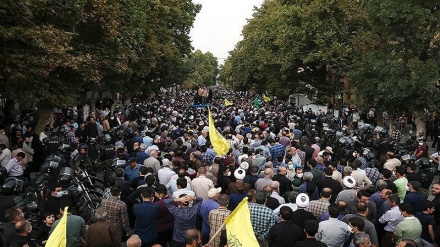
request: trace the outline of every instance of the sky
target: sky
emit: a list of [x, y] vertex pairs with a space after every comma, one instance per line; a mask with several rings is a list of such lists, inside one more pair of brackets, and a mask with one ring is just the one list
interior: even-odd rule
[[201, 10], [197, 16], [190, 34], [192, 41], [192, 45], [196, 51], [198, 49], [205, 53], [209, 51], [216, 57], [221, 65], [224, 61], [228, 56], [228, 52], [234, 49], [236, 43], [242, 39], [241, 31], [243, 27], [252, 16], [254, 6], [260, 7], [264, 0], [193, 0], [193, 3], [202, 4]]

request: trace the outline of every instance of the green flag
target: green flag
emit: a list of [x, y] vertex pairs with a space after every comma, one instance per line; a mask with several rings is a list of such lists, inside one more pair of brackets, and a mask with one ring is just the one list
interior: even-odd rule
[[256, 109], [257, 110], [261, 109], [260, 108], [260, 100], [257, 98], [255, 98], [253, 104], [254, 102], [254, 106]]

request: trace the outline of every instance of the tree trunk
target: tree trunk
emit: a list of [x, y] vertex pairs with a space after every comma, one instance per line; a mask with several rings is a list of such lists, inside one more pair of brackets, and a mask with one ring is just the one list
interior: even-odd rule
[[38, 122], [35, 129], [35, 134], [39, 135], [46, 127], [47, 124], [53, 124], [54, 113], [53, 112], [53, 108], [48, 106], [38, 106], [37, 110], [38, 116]]
[[124, 106], [129, 106], [131, 103], [131, 98], [132, 97], [128, 96], [124, 99]]
[[116, 93], [116, 96], [114, 100], [112, 105], [111, 106], [111, 110], [110, 108], [111, 112], [111, 115], [112, 117], [116, 109], [116, 106], [119, 102], [120, 98], [120, 94], [118, 93]]
[[393, 111], [391, 112], [389, 112], [388, 117], [388, 130], [390, 135], [391, 135], [393, 130], [392, 131], [392, 127], [395, 123], [395, 112]]
[[424, 120], [424, 115], [422, 110], [415, 110], [411, 113], [413, 113], [415, 123], [417, 132], [417, 136], [425, 136], [426, 130], [426, 124]]
[[[91, 104], [90, 102], [90, 112], [92, 112], [96, 113], [96, 102], [95, 104], [96, 100], [95, 96], [97, 92], [98, 91], [93, 90], [90, 99]], [[96, 117], [96, 114], [95, 115]]]

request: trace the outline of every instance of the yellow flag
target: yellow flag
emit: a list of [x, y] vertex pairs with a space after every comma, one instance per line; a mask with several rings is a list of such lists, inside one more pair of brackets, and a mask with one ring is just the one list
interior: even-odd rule
[[265, 95], [263, 95], [263, 99], [266, 103], [267, 102], [271, 100], [271, 98]]
[[224, 101], [225, 106], [229, 106], [233, 105], [233, 103], [226, 99]]
[[214, 125], [214, 121], [211, 114], [210, 110], [208, 107], [209, 117], [209, 134], [210, 140], [215, 152], [219, 155], [225, 155], [229, 152], [230, 146], [229, 142], [218, 132]]
[[63, 216], [50, 235], [46, 243], [46, 246], [55, 247], [66, 247], [66, 241], [67, 215], [68, 217], [67, 207], [65, 207], [64, 210]]
[[250, 212], [248, 206], [248, 199], [246, 196], [231, 214], [226, 218], [225, 222], [227, 234], [227, 240], [228, 246], [258, 247], [259, 245], [254, 233], [251, 222], [250, 216]]

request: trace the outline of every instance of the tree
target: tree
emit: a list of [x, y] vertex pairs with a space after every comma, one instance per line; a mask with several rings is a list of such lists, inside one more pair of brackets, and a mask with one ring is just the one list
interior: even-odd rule
[[433, 2], [404, 0], [398, 2], [389, 0], [383, 1], [373, 0], [364, 2], [364, 8], [368, 14], [369, 20], [369, 26], [353, 38], [354, 50], [356, 56], [350, 69], [349, 75], [358, 97], [366, 104], [373, 104], [397, 113], [404, 111], [411, 113], [415, 116], [418, 130], [424, 131], [423, 110], [439, 102], [438, 96], [439, 92], [435, 86], [440, 74], [439, 42], [438, 35], [440, 31], [440, 15], [438, 3]]
[[218, 68], [218, 63], [217, 59], [212, 53], [208, 52], [204, 53], [199, 50], [197, 50], [189, 56], [185, 63], [190, 72], [188, 78], [184, 81], [184, 85], [189, 87], [193, 87], [199, 85], [215, 85], [219, 69]]
[[323, 0], [307, 0], [301, 1], [276, 0], [265, 2], [260, 9], [257, 9], [253, 17], [243, 29], [243, 40], [237, 44], [227, 60], [224, 67], [229, 70], [222, 70], [220, 77], [237, 88], [241, 89], [253, 87], [258, 91], [269, 91], [277, 95], [285, 95], [294, 92], [303, 92], [314, 93], [318, 90], [320, 95], [325, 96], [334, 95], [336, 89], [341, 88], [332, 84], [327, 75], [329, 66], [340, 68], [342, 74], [345, 65], [351, 61], [351, 46], [348, 41], [349, 37], [364, 25], [365, 16], [357, 2], [348, 0], [331, 1]]
[[94, 74], [87, 74], [91, 71], [79, 71], [80, 68], [84, 68], [90, 65], [91, 59], [86, 55], [75, 53], [70, 43], [76, 35], [72, 31], [81, 19], [81, 14], [85, 1], [78, 0], [70, 1], [38, 1], [34, 2], [5, 0], [0, 5], [0, 37], [2, 44], [0, 51], [0, 69], [5, 85], [6, 96], [8, 95], [22, 106], [38, 106], [41, 117], [50, 117], [51, 107], [73, 103], [76, 98], [76, 93], [85, 84], [83, 79], [86, 74], [92, 78]]
[[4, 82], [7, 95], [24, 107], [37, 106], [39, 110], [39, 120], [36, 132], [41, 131], [50, 118], [50, 113], [55, 106], [71, 105], [76, 102], [79, 94], [88, 91], [102, 91], [109, 90], [127, 95], [154, 90], [159, 85], [167, 85], [177, 82], [179, 78], [184, 77], [183, 60], [192, 50], [188, 33], [201, 6], [189, 0], [154, 1], [82, 0], [44, 0], [38, 1], [16, 0], [5, 0], [0, 3], [0, 39], [2, 43], [0, 50], [0, 75]]

